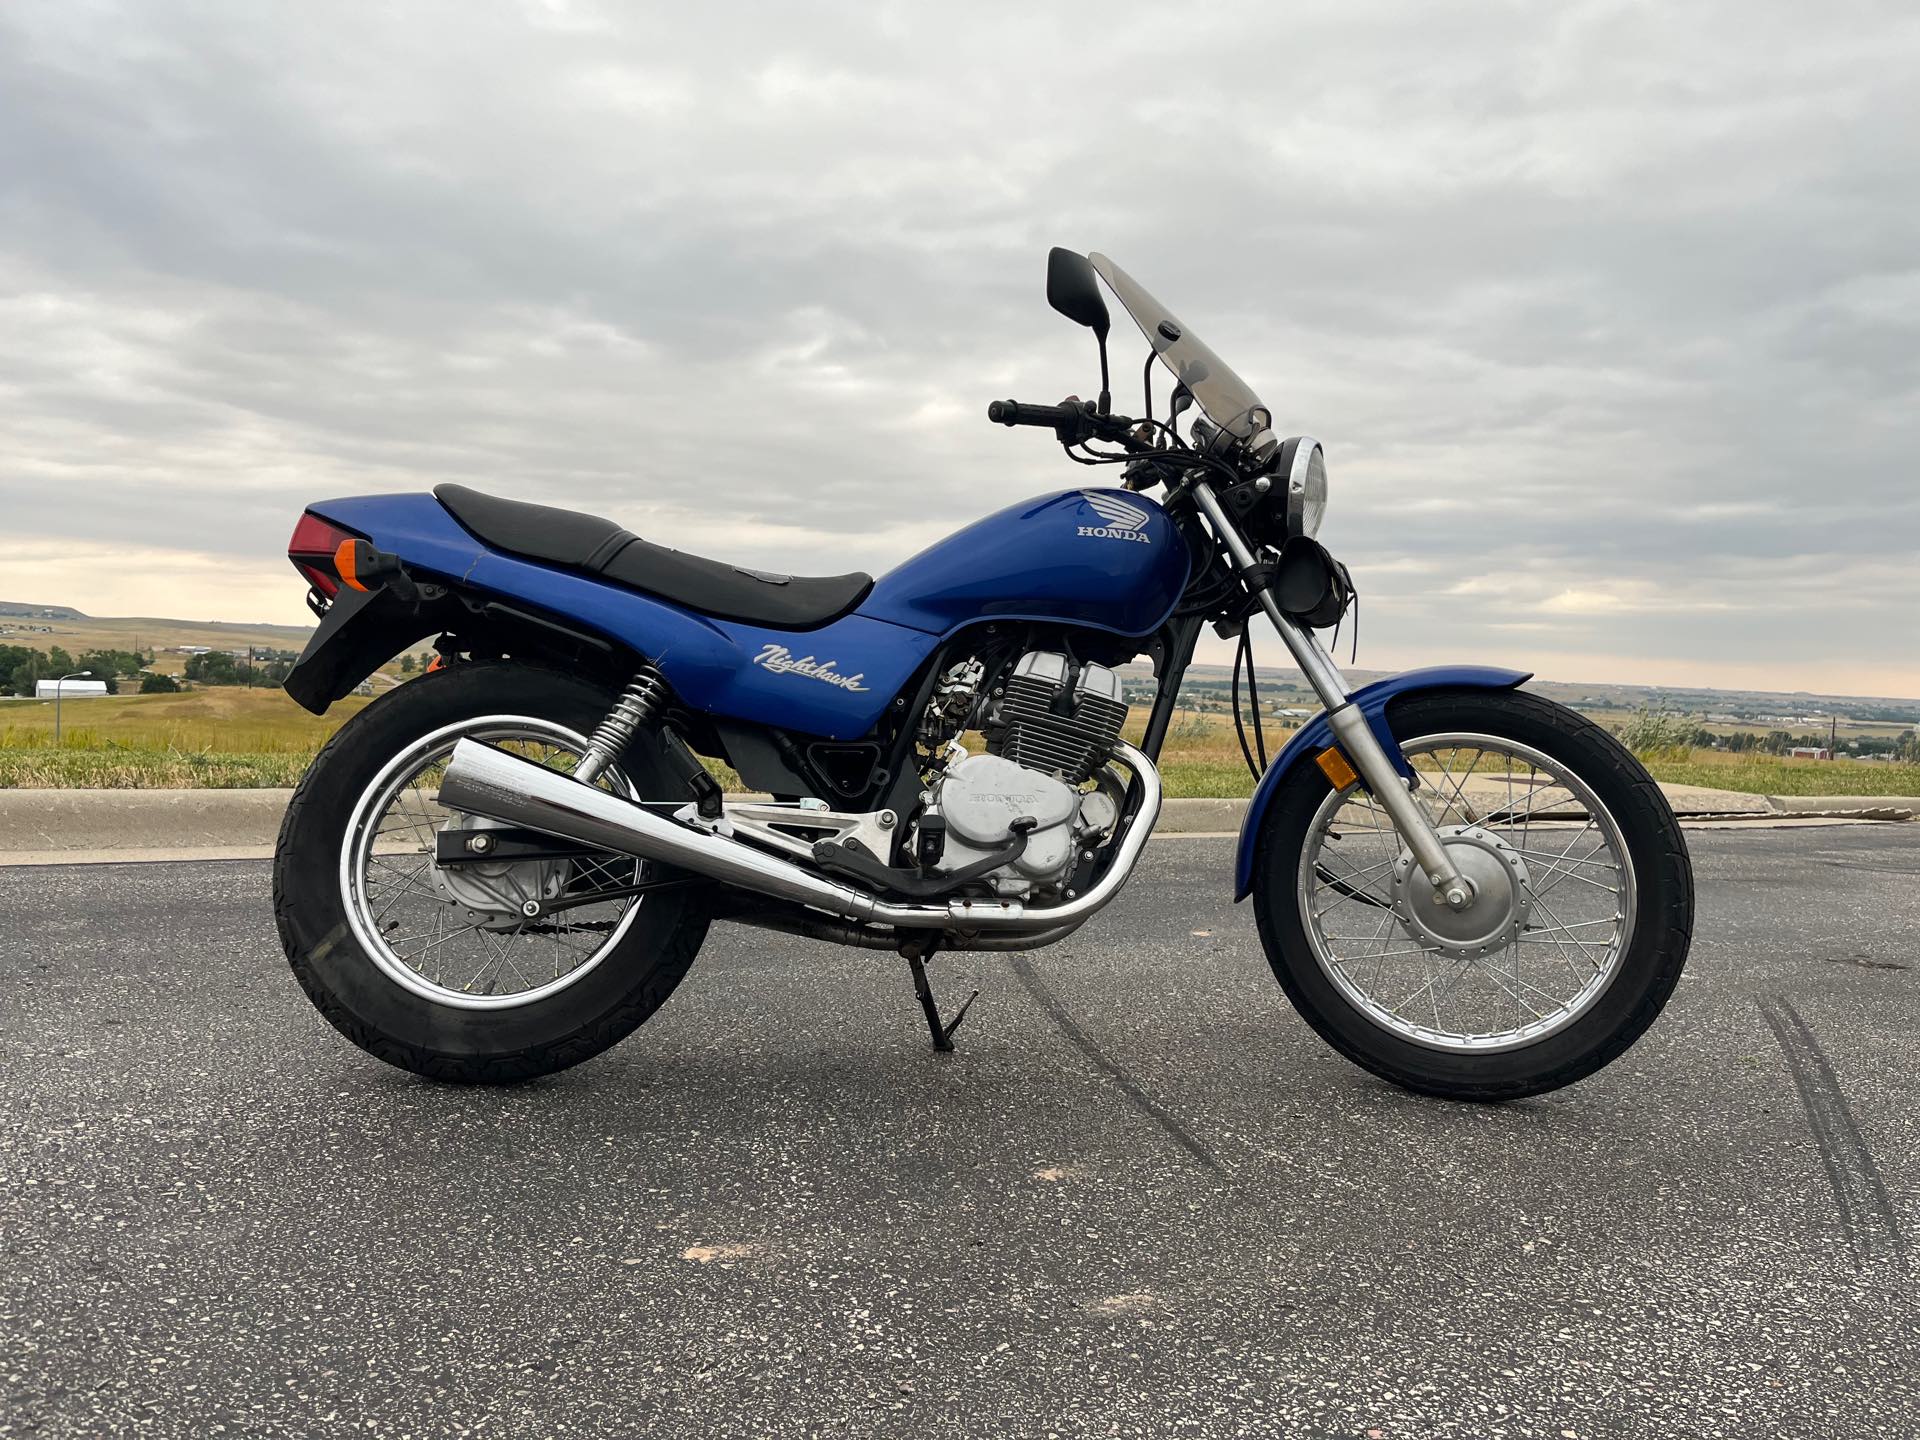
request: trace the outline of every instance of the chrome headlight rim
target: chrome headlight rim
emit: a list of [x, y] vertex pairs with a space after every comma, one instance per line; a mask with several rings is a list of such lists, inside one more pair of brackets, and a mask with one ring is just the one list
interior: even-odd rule
[[1327, 504], [1328, 488], [1324, 450], [1319, 441], [1312, 436], [1296, 436], [1285, 441], [1280, 447], [1276, 469], [1286, 476], [1286, 514], [1289, 534], [1315, 537], [1321, 525]]

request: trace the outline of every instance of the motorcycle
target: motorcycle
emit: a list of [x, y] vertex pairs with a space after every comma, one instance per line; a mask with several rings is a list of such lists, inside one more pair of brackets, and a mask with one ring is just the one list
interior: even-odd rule
[[[935, 1049], [949, 1049], [967, 1006], [944, 1019], [926, 969], [939, 950], [1032, 951], [1076, 934], [1132, 877], [1163, 804], [1157, 762], [1202, 627], [1237, 638], [1233, 716], [1255, 785], [1231, 877], [1285, 996], [1327, 1042], [1359, 1065], [1409, 1090], [1478, 1101], [1534, 1095], [1588, 1076], [1621, 1054], [1656, 1018], [1679, 979], [1693, 924], [1691, 865], [1674, 815], [1644, 768], [1589, 719], [1522, 689], [1527, 673], [1466, 665], [1415, 670], [1351, 690], [1316, 632], [1336, 628], [1355, 602], [1351, 574], [1315, 538], [1329, 497], [1325, 449], [1310, 436], [1280, 437], [1268, 406], [1192, 331], [1106, 256], [1051, 251], [1047, 300], [1096, 336], [1101, 378], [1097, 400], [990, 404], [989, 421], [1049, 431], [1071, 460], [1116, 468], [1121, 484], [1046, 494], [991, 514], [877, 578], [768, 574], [663, 548], [609, 520], [460, 487], [317, 502], [303, 513], [288, 548], [320, 625], [284, 686], [319, 714], [395, 655], [435, 636], [432, 671], [380, 696], [338, 730], [297, 787], [277, 843], [273, 896], [280, 938], [304, 992], [348, 1039], [392, 1065], [453, 1081], [513, 1081], [577, 1065], [639, 1027], [680, 984], [715, 919], [903, 956]], [[1274, 630], [1324, 708], [1269, 759], [1250, 645], [1257, 627]], [[1141, 417], [1112, 411], [1103, 280], [1149, 342]], [[1134, 741], [1123, 665], [1150, 663], [1153, 695]], [[759, 799], [726, 793], [707, 761], [724, 762]], [[1164, 419], [1153, 412], [1155, 366], [1172, 373]]]

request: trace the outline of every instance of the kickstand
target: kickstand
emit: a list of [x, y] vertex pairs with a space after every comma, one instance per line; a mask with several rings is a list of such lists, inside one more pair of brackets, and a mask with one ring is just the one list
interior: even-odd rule
[[937, 939], [931, 936], [924, 939], [915, 939], [902, 944], [899, 951], [907, 959], [916, 994], [925, 1017], [933, 1047], [938, 1052], [951, 1052], [954, 1048], [951, 1038], [960, 1026], [979, 991], [973, 991], [963, 1003], [950, 1021], [943, 1023], [926, 974], [924, 960], [936, 949]]

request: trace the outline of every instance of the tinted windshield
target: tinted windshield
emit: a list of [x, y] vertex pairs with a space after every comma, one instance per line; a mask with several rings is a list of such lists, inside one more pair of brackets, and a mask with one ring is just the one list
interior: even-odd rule
[[1240, 438], [1250, 437], [1267, 423], [1271, 414], [1249, 386], [1226, 364], [1129, 275], [1103, 254], [1089, 255], [1092, 265], [1123, 303], [1164, 364], [1185, 384], [1210, 420]]

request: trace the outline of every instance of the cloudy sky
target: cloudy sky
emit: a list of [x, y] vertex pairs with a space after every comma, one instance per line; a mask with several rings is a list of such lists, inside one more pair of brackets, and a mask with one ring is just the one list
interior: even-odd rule
[[[614, 514], [653, 539], [767, 569], [879, 571], [987, 509], [1083, 479], [1040, 434], [988, 426], [985, 402], [1095, 389], [1090, 341], [1042, 304], [1047, 246], [1106, 250], [1152, 288], [1257, 386], [1285, 429], [1324, 439], [1334, 488], [1325, 538], [1352, 565], [1365, 598], [1362, 667], [1467, 659], [1521, 663], [1549, 677], [1920, 695], [1920, 21], [1912, 4], [1223, 4], [1210, 7], [457, 3], [286, 5], [16, 0], [0, 10], [0, 598], [74, 604], [95, 613], [303, 620], [284, 540], [305, 500], [448, 481]], [[1116, 330], [1117, 405], [1134, 404], [1141, 348]]]

